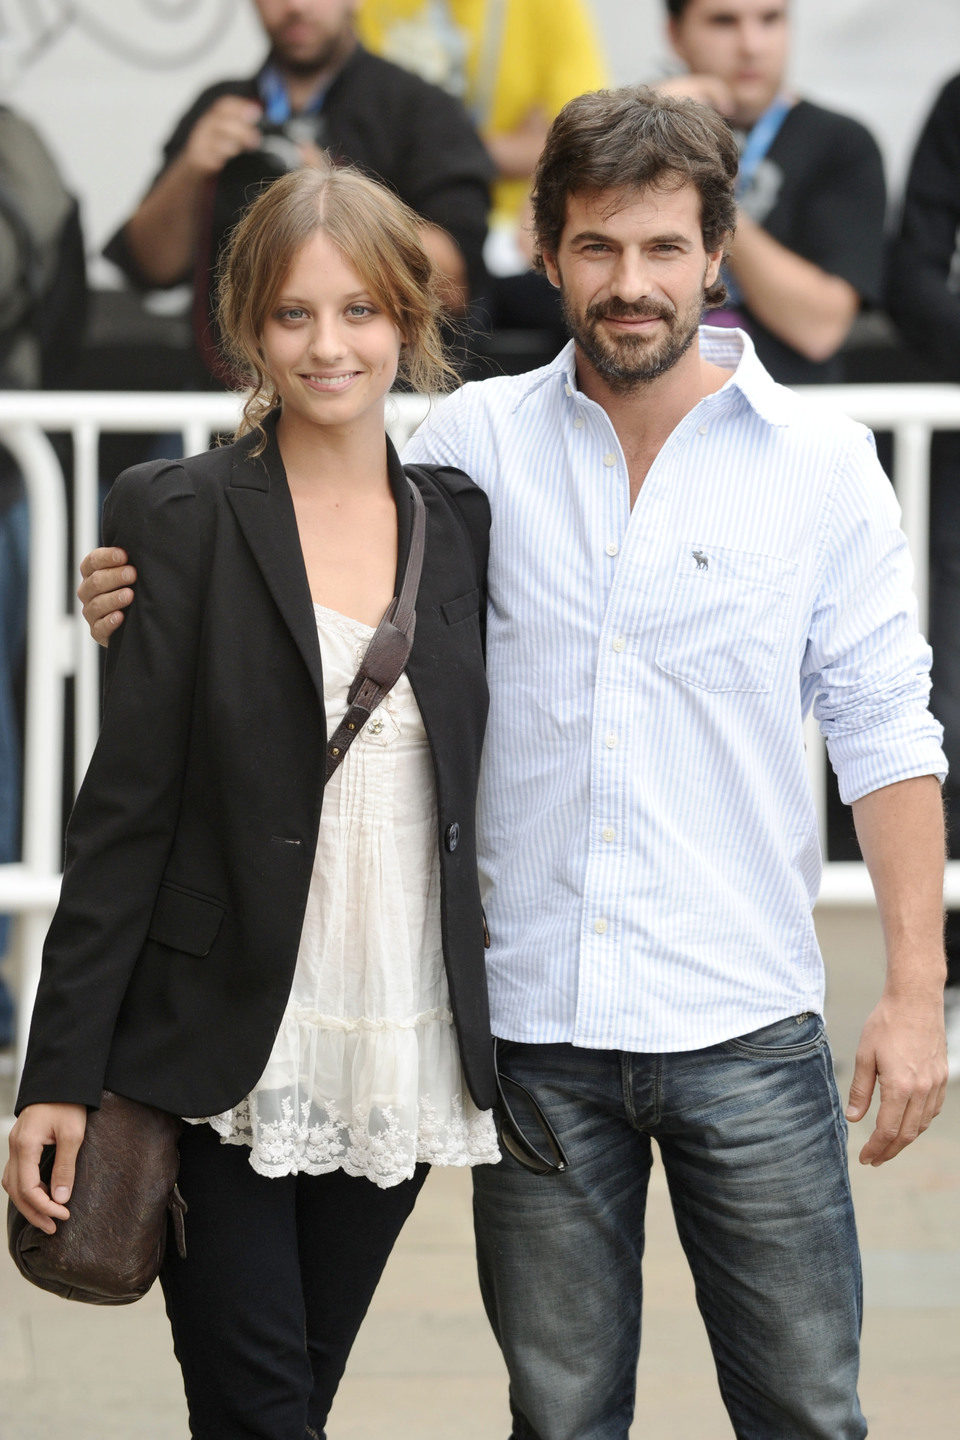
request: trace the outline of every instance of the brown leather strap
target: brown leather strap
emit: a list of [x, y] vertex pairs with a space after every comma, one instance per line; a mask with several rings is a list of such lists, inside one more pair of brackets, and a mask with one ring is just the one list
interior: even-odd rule
[[373, 712], [403, 673], [413, 644], [416, 618], [415, 603], [421, 577], [425, 543], [425, 507], [419, 488], [407, 477], [414, 508], [410, 547], [399, 593], [392, 601], [370, 641], [347, 695], [348, 709], [327, 745], [325, 785], [342, 761], [347, 750]]

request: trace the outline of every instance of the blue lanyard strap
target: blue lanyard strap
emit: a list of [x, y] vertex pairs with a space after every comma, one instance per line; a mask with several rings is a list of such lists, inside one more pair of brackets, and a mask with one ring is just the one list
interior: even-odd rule
[[749, 189], [759, 165], [768, 152], [792, 106], [792, 102], [785, 94], [777, 97], [755, 123], [748, 133], [741, 156], [736, 191], [738, 199]]
[[[292, 116], [292, 110], [287, 92], [281, 76], [275, 66], [269, 64], [261, 71], [257, 82], [260, 95], [264, 108], [264, 117], [269, 124], [279, 126], [286, 124]], [[301, 113], [306, 114], [316, 114], [322, 109], [327, 87], [319, 87]]]
[[[771, 147], [793, 103], [786, 95], [777, 97], [755, 123], [747, 135], [741, 155], [736, 188], [736, 197], [739, 202], [749, 189], [759, 166]], [[742, 298], [739, 288], [725, 265], [722, 277], [727, 287], [727, 299], [724, 309], [732, 312], [740, 303]]]

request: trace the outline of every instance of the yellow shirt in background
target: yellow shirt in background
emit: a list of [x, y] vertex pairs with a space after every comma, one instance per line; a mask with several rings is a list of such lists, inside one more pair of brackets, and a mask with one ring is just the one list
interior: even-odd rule
[[[362, 0], [357, 21], [361, 40], [370, 49], [461, 97], [483, 136], [512, 132], [537, 108], [550, 119], [574, 96], [609, 83], [593, 20], [583, 0]], [[527, 180], [501, 180], [494, 185], [491, 224], [516, 224], [523, 210], [529, 189]]]

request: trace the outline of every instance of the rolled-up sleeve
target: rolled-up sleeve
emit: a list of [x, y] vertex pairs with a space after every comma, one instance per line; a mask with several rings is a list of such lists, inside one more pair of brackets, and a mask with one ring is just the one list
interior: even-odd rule
[[825, 512], [818, 587], [803, 667], [804, 682], [813, 689], [813, 709], [838, 778], [840, 797], [846, 804], [888, 784], [928, 773], [944, 780], [948, 764], [941, 747], [942, 727], [929, 710], [931, 650], [918, 628], [912, 562], [893, 490], [876, 457], [872, 439], [868, 434], [847, 449], [839, 466], [831, 504]]

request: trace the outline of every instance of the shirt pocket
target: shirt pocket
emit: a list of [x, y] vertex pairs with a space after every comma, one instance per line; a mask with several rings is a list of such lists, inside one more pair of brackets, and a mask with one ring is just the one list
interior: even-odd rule
[[797, 583], [797, 564], [783, 558], [721, 547], [693, 540], [681, 546], [656, 650], [656, 666], [664, 673], [710, 692], [767, 693], [771, 688], [786, 638], [790, 602]]

